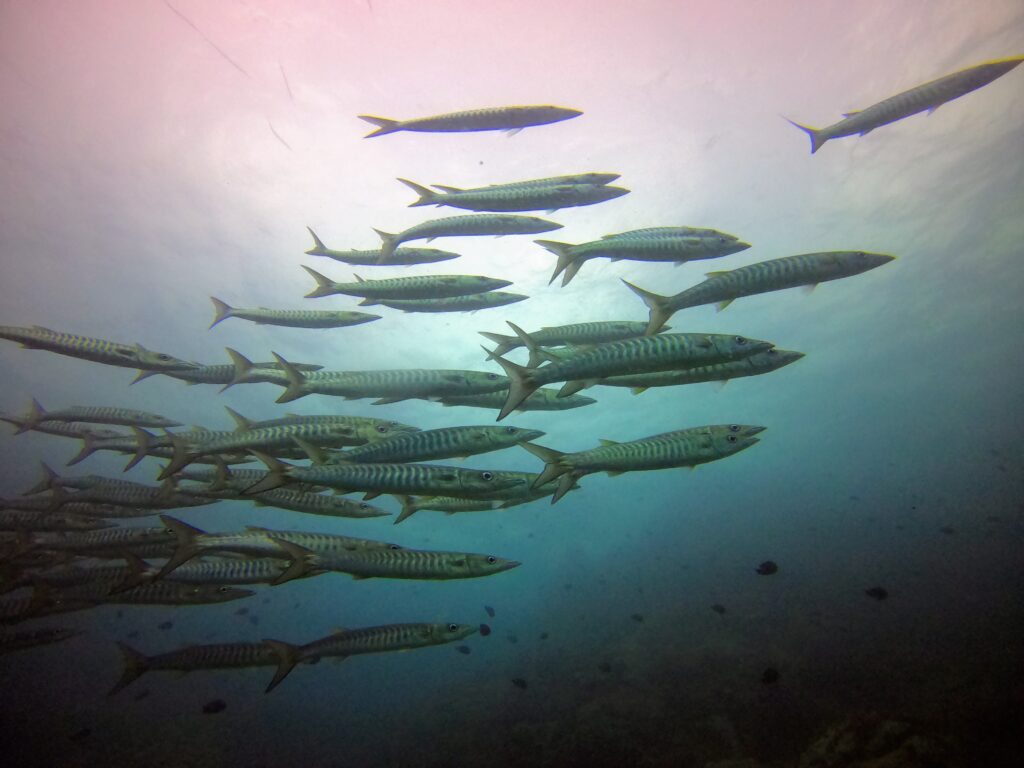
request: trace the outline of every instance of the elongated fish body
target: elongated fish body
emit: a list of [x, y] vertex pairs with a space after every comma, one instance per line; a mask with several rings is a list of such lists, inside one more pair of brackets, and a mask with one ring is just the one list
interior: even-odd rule
[[391, 403], [414, 398], [433, 398], [455, 395], [480, 394], [502, 390], [508, 386], [508, 378], [494, 373], [454, 369], [405, 369], [374, 371], [323, 371], [304, 373], [289, 369], [283, 360], [287, 377], [286, 390], [275, 402], [283, 403], [311, 394], [320, 394], [338, 396], [354, 399], [377, 397], [377, 404]]
[[275, 650], [279, 661], [277, 672], [267, 688], [267, 693], [281, 683], [297, 663], [313, 662], [326, 657], [346, 658], [352, 655], [406, 650], [454, 642], [469, 636], [477, 631], [476, 626], [438, 623], [434, 624], [398, 624], [341, 630], [329, 636], [302, 646], [293, 645], [269, 639], [263, 641]]
[[[558, 397], [558, 390], [550, 389], [538, 389], [532, 393], [515, 408], [516, 411], [554, 411], [567, 410], [593, 404], [597, 400], [583, 395], [575, 394], [564, 397]], [[507, 398], [506, 390], [483, 394], [460, 396], [446, 396], [435, 399], [446, 407], [471, 407], [501, 410]]]
[[[623, 321], [600, 321], [558, 326], [546, 326], [528, 334], [538, 345], [552, 346], [595, 344], [643, 336], [646, 326], [643, 322]], [[522, 337], [486, 332], [479, 333], [499, 345], [492, 354], [504, 356], [508, 351], [524, 346]]]
[[138, 548], [154, 544], [173, 546], [176, 541], [175, 533], [164, 525], [159, 527], [121, 527], [81, 533], [59, 533], [33, 534], [29, 539], [34, 546], [47, 550], [68, 551], [87, 554], [125, 549], [138, 553]]
[[[212, 491], [239, 491], [238, 499], [243, 490], [265, 478], [267, 473], [262, 469], [228, 468], [219, 466], [214, 470], [198, 470], [194, 468], [183, 470], [176, 474], [176, 479], [209, 484]], [[327, 489], [322, 486], [309, 486], [304, 488], [304, 492], [311, 493], [318, 493]], [[190, 493], [191, 489], [182, 488]]]
[[592, 205], [619, 197], [630, 192], [624, 188], [593, 184], [554, 184], [499, 186], [444, 192], [438, 192], [405, 179], [397, 179], [421, 197], [409, 207], [428, 205], [445, 206], [473, 211], [490, 212], [544, 211], [553, 212], [562, 208]]
[[63, 511], [45, 512], [41, 513], [37, 511], [1, 509], [0, 514], [0, 531], [81, 531], [98, 530], [112, 527], [116, 524], [92, 517], [87, 517], [76, 515]]
[[190, 646], [166, 653], [147, 657], [125, 644], [117, 642], [122, 654], [124, 665], [122, 676], [107, 695], [113, 695], [129, 685], [145, 673], [151, 671], [168, 671], [189, 672], [193, 671], [276, 666], [279, 661], [277, 652], [267, 644], [258, 642], [241, 642]]
[[125, 408], [90, 406], [75, 406], [54, 411], [45, 411], [37, 399], [33, 399], [29, 414], [25, 418], [26, 425], [22, 429], [31, 429], [38, 422], [79, 422], [144, 427], [167, 428], [181, 426], [181, 423], [159, 415]]
[[435, 429], [402, 435], [346, 451], [333, 458], [329, 463], [375, 463], [412, 462], [468, 456], [504, 449], [526, 441], [538, 439], [543, 433], [538, 430], [527, 430], [515, 427], [464, 426]]
[[352, 427], [356, 438], [369, 442], [373, 440], [388, 439], [394, 435], [421, 431], [417, 427], [395, 421], [372, 417], [329, 414], [291, 414], [277, 419], [254, 421], [246, 420], [246, 428], [263, 428], [298, 425], [346, 425]]
[[525, 295], [499, 291], [494, 291], [485, 293], [439, 299], [397, 300], [379, 300], [374, 303], [406, 312], [417, 313], [471, 312], [483, 309], [494, 308], [519, 302], [530, 298]]
[[[771, 343], [738, 336], [699, 334], [665, 334], [599, 344], [566, 360], [551, 363], [541, 368], [527, 368], [514, 364], [499, 357], [495, 357], [512, 380], [507, 401], [498, 417], [499, 422], [531, 393], [544, 384], [560, 381], [568, 382], [562, 387], [561, 395], [571, 394], [586, 386], [588, 382], [596, 383], [607, 376], [684, 368], [688, 366], [705, 365], [743, 358], [771, 348]], [[513, 325], [513, 329], [522, 332]]]
[[96, 517], [106, 519], [131, 519], [152, 516], [156, 514], [153, 509], [130, 507], [108, 504], [103, 504], [88, 502], [70, 503], [62, 505], [61, 510], [68, 513], [88, 517]]
[[557, 482], [549, 482], [535, 489], [531, 488], [532, 482], [539, 476], [528, 473], [521, 473], [523, 477], [523, 484], [513, 491], [507, 491], [500, 495], [495, 493], [496, 498], [477, 498], [473, 499], [452, 497], [417, 497], [399, 496], [403, 508], [393, 523], [398, 524], [417, 512], [423, 510], [439, 511], [449, 515], [465, 512], [488, 511], [512, 507], [552, 495], [557, 489]]
[[655, 238], [677, 237], [688, 238], [694, 237], [722, 239], [736, 241], [739, 237], [710, 228], [700, 228], [688, 226], [665, 226], [636, 229], [602, 236], [602, 240]]
[[215, 584], [203, 584], [176, 582], [168, 580], [162, 580], [142, 584], [123, 591], [109, 592], [109, 585], [101, 582], [94, 582], [68, 588], [59, 593], [60, 598], [76, 603], [80, 601], [100, 603], [163, 605], [195, 605], [221, 603], [245, 598], [256, 594], [251, 590], [241, 589]]
[[58, 500], [60, 505], [75, 502], [88, 502], [110, 504], [126, 507], [161, 509], [201, 506], [215, 503], [215, 500], [196, 495], [176, 491], [166, 485], [158, 486], [149, 486], [138, 484], [122, 485], [126, 480], [119, 483], [103, 483], [62, 497]]
[[[245, 558], [229, 558], [214, 560], [191, 561], [178, 567], [164, 578], [167, 582], [208, 585], [237, 585], [268, 584], [276, 582], [288, 568], [287, 561], [279, 558], [263, 557], [247, 557]], [[319, 575], [315, 571], [304, 575]]]
[[549, 283], [564, 271], [562, 287], [569, 283], [586, 261], [595, 258], [607, 258], [613, 261], [626, 260], [653, 262], [670, 262], [680, 265], [689, 261], [718, 258], [748, 249], [751, 245], [737, 240], [730, 240], [723, 237], [700, 237], [650, 236], [646, 237], [621, 237], [607, 238], [574, 245], [555, 241], [541, 240], [533, 241], [559, 257]]
[[[308, 255], [322, 256], [351, 265], [374, 266], [381, 264], [381, 249], [363, 250], [335, 250], [327, 248], [312, 229], [307, 227], [314, 240], [314, 247], [304, 253]], [[388, 262], [388, 266], [397, 266], [434, 263], [459, 258], [460, 254], [431, 248], [414, 248], [398, 248], [391, 254]]]
[[476, 191], [484, 189], [507, 189], [523, 187], [559, 186], [568, 185], [607, 185], [620, 178], [620, 174], [612, 173], [591, 172], [587, 173], [564, 175], [497, 184], [468, 189], [442, 185], [430, 185], [444, 191]]
[[312, 329], [336, 328], [357, 325], [380, 319], [380, 316], [361, 312], [317, 310], [283, 310], [262, 308], [235, 308], [214, 297], [210, 297], [216, 312], [215, 317], [209, 328], [213, 327], [228, 318], [239, 318], [259, 324]]
[[827, 140], [853, 135], [864, 135], [879, 127], [927, 110], [929, 114], [944, 104], [990, 83], [1015, 68], [1024, 60], [1024, 55], [984, 63], [958, 71], [890, 97], [863, 110], [846, 113], [843, 120], [821, 129], [817, 129], [789, 121], [793, 125], [809, 135], [811, 142], [811, 154], [815, 153]]
[[[280, 373], [280, 368], [276, 362], [260, 362], [254, 363], [248, 360], [250, 368], [248, 375], [242, 380], [236, 381], [236, 365], [230, 364], [201, 366], [189, 371], [168, 372], [164, 374], [183, 381], [189, 384], [212, 384], [231, 385], [235, 383], [260, 383], [274, 380], [266, 377]], [[319, 365], [294, 363], [295, 367], [304, 371], [315, 371], [323, 368]], [[132, 384], [154, 374], [148, 371], [141, 371]]]
[[113, 438], [126, 436], [123, 432], [95, 427], [90, 424], [78, 423], [46, 422], [34, 423], [24, 418], [7, 414], [0, 414], [0, 420], [12, 424], [18, 428], [15, 434], [20, 434], [25, 431], [33, 431], [58, 436], [80, 439], [87, 434], [91, 435], [97, 438]]
[[375, 494], [477, 496], [519, 484], [519, 480], [507, 479], [502, 473], [491, 470], [462, 469], [443, 465], [382, 463], [376, 464], [318, 465], [307, 467], [289, 465], [257, 452], [257, 457], [267, 465], [269, 473], [267, 478], [249, 489], [247, 493], [258, 493], [292, 482], [314, 483], [348, 491], [359, 491]]
[[36, 584], [43, 584], [58, 589], [99, 582], [106, 584], [108, 590], [120, 584], [133, 574], [133, 568], [125, 562], [117, 561], [113, 562], [94, 560], [86, 563], [76, 562], [56, 566], [40, 570], [33, 570], [18, 577], [10, 585], [15, 588], [30, 587]]
[[[517, 567], [521, 563], [492, 555], [452, 552], [400, 549], [396, 550], [368, 550], [356, 553], [305, 554], [306, 561], [310, 567], [321, 570], [346, 572], [358, 579], [375, 578], [387, 578], [429, 580], [441, 580], [484, 577]], [[294, 561], [302, 555], [300, 548], [295, 548]], [[286, 550], [295, 547], [289, 543], [285, 545]]]
[[456, 112], [401, 121], [361, 114], [359, 118], [379, 127], [365, 137], [367, 138], [401, 131], [424, 132], [455, 132], [502, 131], [517, 132], [523, 128], [553, 123], [577, 117], [583, 113], [578, 110], [549, 105], [533, 105], [486, 108]]
[[357, 275], [356, 283], [337, 283], [305, 266], [305, 270], [317, 281], [318, 287], [308, 294], [306, 298], [316, 298], [336, 294], [341, 294], [364, 297], [362, 304], [372, 304], [381, 299], [419, 299], [444, 298], [481, 293], [510, 286], [512, 282], [483, 276], [453, 275], [433, 275], [375, 280], [364, 280]]
[[47, 350], [60, 354], [110, 365], [163, 372], [196, 368], [198, 364], [182, 360], [166, 354], [151, 351], [138, 344], [129, 345], [96, 338], [56, 331], [38, 326], [27, 328], [22, 327], [0, 326], [0, 337], [21, 343], [24, 348]]
[[35, 629], [20, 632], [0, 634], [0, 656], [17, 651], [64, 641], [81, 633], [79, 629], [39, 627]]
[[381, 264], [389, 263], [392, 251], [399, 245], [412, 240], [425, 239], [429, 241], [439, 237], [464, 236], [499, 236], [522, 234], [535, 234], [559, 229], [563, 225], [536, 217], [495, 213], [481, 213], [448, 217], [423, 222], [396, 234], [375, 230], [382, 240]]
[[729, 271], [710, 272], [704, 282], [672, 296], [661, 296], [645, 291], [623, 280], [649, 307], [650, 319], [646, 333], [652, 333], [668, 320], [676, 311], [690, 307], [715, 303], [721, 311], [736, 298], [801, 286], [813, 286], [819, 283], [857, 275], [893, 261], [895, 256], [859, 251], [832, 251], [803, 254], [761, 262]]
[[356, 519], [390, 516], [389, 513], [364, 501], [355, 501], [331, 495], [295, 491], [290, 488], [278, 488], [250, 497], [257, 506], [270, 506], [309, 514]]
[[803, 357], [803, 353], [773, 348], [740, 360], [674, 371], [664, 371], [652, 373], [607, 377], [600, 382], [600, 386], [630, 387], [636, 395], [648, 388], [716, 381], [724, 382], [731, 379], [758, 375], [773, 371], [797, 361]]
[[591, 450], [574, 453], [563, 453], [531, 443], [522, 446], [543, 460], [547, 465], [535, 482], [540, 485], [562, 477], [559, 489], [552, 498], [552, 504], [557, 502], [575, 479], [587, 474], [604, 471], [612, 475], [630, 471], [644, 471], [667, 468], [690, 467], [728, 457], [758, 443], [756, 435], [765, 428], [745, 425], [715, 425], [676, 431], [628, 442], [603, 441], [604, 445]]

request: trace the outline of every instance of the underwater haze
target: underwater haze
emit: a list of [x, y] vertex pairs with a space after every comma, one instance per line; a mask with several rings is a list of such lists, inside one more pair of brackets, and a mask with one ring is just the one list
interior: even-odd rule
[[[674, 766], [712, 768], [1017, 765], [1024, 750], [1024, 439], [1024, 310], [1024, 66], [935, 109], [827, 143], [814, 153], [798, 124], [821, 127], [930, 80], [993, 60], [1024, 56], [1024, 9], [1017, 0], [584, 2], [382, 0], [66, 2], [0, 4], [0, 322], [124, 342], [204, 364], [228, 364], [227, 346], [258, 362], [281, 358], [330, 370], [463, 369], [503, 374], [484, 335], [595, 321], [648, 321], [648, 307], [622, 281], [668, 297], [720, 272], [797, 254], [854, 250], [897, 257], [877, 268], [805, 289], [773, 290], [675, 312], [668, 333], [735, 334], [804, 353], [802, 360], [760, 376], [646, 389], [591, 385], [579, 393], [598, 402], [570, 410], [513, 412], [499, 423], [546, 433], [534, 442], [567, 453], [708, 424], [765, 426], [754, 446], [702, 466], [585, 475], [566, 497], [476, 513], [422, 511], [394, 526], [401, 503], [388, 493], [370, 501], [392, 516], [344, 520], [231, 500], [167, 513], [205, 531], [241, 531], [247, 526], [344, 534], [420, 549], [489, 554], [521, 563], [508, 571], [469, 579], [355, 579], [341, 572], [254, 589], [247, 599], [205, 606], [104, 605], [0, 627], [0, 636], [54, 626], [80, 631], [66, 641], [0, 655], [0, 734], [12, 765], [280, 766]], [[47, 409], [94, 405], [138, 409], [218, 431], [236, 428], [224, 405], [255, 421], [299, 413], [377, 417], [427, 429], [494, 424], [499, 411], [413, 399], [387, 403], [317, 394], [279, 405], [280, 385], [191, 386], [164, 374], [131, 384], [136, 371], [0, 342], [0, 412], [25, 415], [34, 397]], [[458, 259], [414, 266], [353, 266], [312, 254], [309, 226], [329, 249], [380, 249], [380, 236], [468, 210], [411, 206], [417, 195], [396, 180], [469, 188], [589, 172], [613, 173], [630, 193], [593, 205], [521, 212], [563, 225], [553, 232], [406, 242], [461, 254]], [[115, 695], [124, 643], [147, 657], [207, 643], [311, 642], [341, 629], [415, 622], [470, 625], [478, 631], [451, 644], [300, 665], [269, 695], [273, 667], [148, 673]], [[409, 313], [344, 295], [304, 299], [316, 286], [303, 264], [337, 282], [448, 274], [496, 277], [528, 300], [469, 313]], [[592, 258], [566, 286], [550, 280], [557, 258], [534, 239], [582, 243], [641, 228], [715, 228], [752, 245], [738, 253], [680, 264]], [[40, 461], [66, 476], [97, 474], [154, 485], [165, 462], [149, 457], [124, 474], [125, 456], [102, 451], [67, 469], [81, 441], [2, 429], [0, 496], [14, 499], [40, 480]], [[399, 132], [373, 137], [363, 114], [402, 120], [509, 105], [559, 105], [582, 115], [520, 131]], [[350, 327], [311, 329], [214, 320], [211, 295], [235, 307], [367, 311], [381, 319]], [[436, 464], [539, 473], [545, 464], [521, 446]], [[32, 536], [5, 534], [1, 578], [11, 580]], [[159, 526], [154, 516], [123, 524]]]

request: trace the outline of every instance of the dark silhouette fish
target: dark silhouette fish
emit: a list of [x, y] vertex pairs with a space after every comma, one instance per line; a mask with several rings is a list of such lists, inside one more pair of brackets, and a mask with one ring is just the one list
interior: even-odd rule
[[480, 624], [479, 628], [479, 632], [482, 636], [486, 636], [490, 635], [492, 631], [488, 624]]
[[495, 616], [495, 612], [493, 608], [485, 604], [484, 608], [489, 617], [493, 617]]
[[215, 699], [205, 704], [202, 709], [204, 714], [212, 714], [221, 712], [225, 710], [227, 705], [225, 701], [221, 699]]
[[887, 599], [888, 595], [887, 590], [879, 586], [877, 586], [865, 590], [865, 594], [879, 601]]
[[468, 656], [471, 652], [471, 647], [464, 645], [460, 645], [462, 646], [457, 646], [455, 650], [460, 653]]
[[712, 610], [719, 614], [725, 614], [727, 609], [723, 605], [716, 603], [711, 606]]
[[772, 668], [768, 668], [763, 672], [761, 680], [762, 684], [769, 685], [777, 683], [780, 676], [778, 671]]
[[779, 570], [777, 564], [771, 560], [762, 562], [755, 570], [759, 575], [770, 575], [774, 574]]
[[515, 685], [515, 686], [523, 690], [527, 689], [528, 685], [527, 681], [522, 678], [515, 678], [510, 681]]

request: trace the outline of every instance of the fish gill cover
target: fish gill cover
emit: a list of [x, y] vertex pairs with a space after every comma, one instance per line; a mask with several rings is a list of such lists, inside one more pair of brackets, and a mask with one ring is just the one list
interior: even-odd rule
[[[209, 5], [172, 1], [145, 5], [5, 6], [2, 11], [2, 302], [3, 419], [13, 426], [0, 443], [0, 676], [5, 745], [21, 764], [361, 765], [932, 765], [1011, 764], [1020, 747], [1021, 521], [1020, 364], [1021, 118], [1016, 92], [1024, 30], [1009, 1], [973, 13], [961, 6], [664, 4], [519, 4], [511, 14], [469, 3], [382, 2]], [[811, 136], [811, 156], [788, 120]]]

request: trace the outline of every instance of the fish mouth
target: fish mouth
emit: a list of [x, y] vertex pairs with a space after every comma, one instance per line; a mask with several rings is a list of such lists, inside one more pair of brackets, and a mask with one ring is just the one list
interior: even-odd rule
[[546, 433], [540, 430], [529, 430], [524, 432], [523, 436], [519, 440], [518, 442], [527, 442], [535, 440], [543, 437]]
[[510, 570], [517, 567], [521, 565], [521, 562], [518, 561], [506, 560], [496, 572], [500, 572]]
[[747, 437], [751, 437], [764, 431], [768, 428], [767, 427], [761, 426], [744, 426], [744, 435]]

